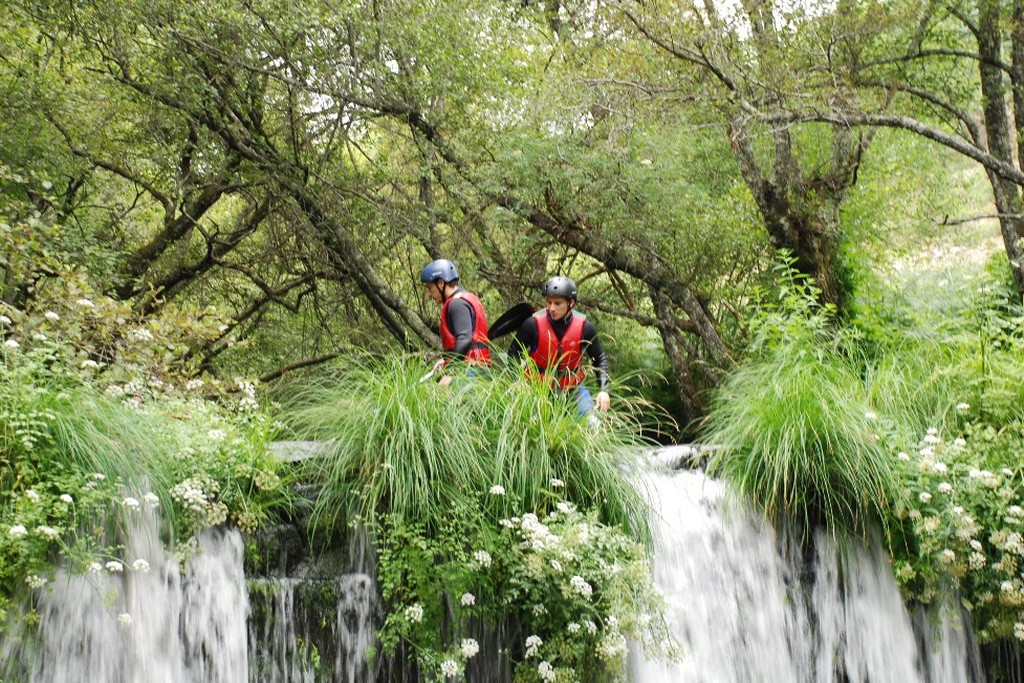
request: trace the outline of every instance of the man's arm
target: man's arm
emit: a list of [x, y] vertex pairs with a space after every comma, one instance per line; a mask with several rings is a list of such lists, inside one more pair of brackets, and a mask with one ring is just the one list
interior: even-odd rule
[[537, 327], [536, 322], [531, 316], [522, 323], [517, 331], [509, 348], [507, 356], [507, 364], [510, 366], [518, 365], [523, 357], [527, 355], [537, 342]]
[[585, 347], [587, 354], [591, 359], [597, 376], [600, 391], [594, 398], [597, 408], [603, 412], [607, 411], [610, 405], [610, 397], [606, 390], [610, 382], [607, 358], [593, 324], [588, 320], [584, 324], [581, 336], [581, 346]]

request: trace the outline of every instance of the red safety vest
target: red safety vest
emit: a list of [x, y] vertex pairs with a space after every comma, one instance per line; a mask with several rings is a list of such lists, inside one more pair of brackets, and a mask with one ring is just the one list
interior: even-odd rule
[[583, 327], [586, 319], [583, 314], [572, 312], [572, 320], [560, 341], [554, 331], [546, 311], [542, 310], [534, 314], [533, 318], [537, 326], [538, 343], [536, 349], [531, 352], [530, 356], [540, 373], [539, 381], [546, 381], [552, 384], [557, 380], [558, 386], [563, 390], [575, 387], [584, 381], [585, 371], [582, 366], [582, 353], [581, 344]]
[[455, 335], [448, 329], [447, 309], [452, 300], [461, 298], [472, 306], [474, 317], [474, 323], [470, 347], [465, 357], [465, 361], [491, 365], [491, 356], [487, 332], [488, 326], [485, 312], [479, 299], [474, 294], [460, 290], [447, 299], [442, 306], [440, 331], [443, 351], [450, 351], [454, 349], [456, 340]]

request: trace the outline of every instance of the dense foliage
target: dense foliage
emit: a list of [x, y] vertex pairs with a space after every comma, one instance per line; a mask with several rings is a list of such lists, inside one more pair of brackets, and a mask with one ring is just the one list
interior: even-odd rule
[[314, 511], [314, 533], [328, 536], [348, 524], [362, 525], [375, 537], [379, 558], [377, 572], [388, 615], [379, 637], [386, 654], [392, 654], [400, 642], [413, 644], [418, 669], [443, 678], [463, 669], [479, 650], [473, 626], [504, 631], [505, 658], [516, 666], [516, 681], [539, 681], [574, 675], [582, 680], [618, 679], [624, 672], [627, 636], [668, 653], [671, 645], [647, 563], [650, 513], [643, 498], [636, 457], [646, 443], [632, 414], [644, 404], [614, 390], [616, 409], [598, 421], [578, 420], [573, 402], [514, 371], [455, 371], [455, 380], [449, 387], [422, 381], [423, 364], [413, 361], [372, 361], [343, 369], [316, 387], [301, 383], [285, 412], [298, 435], [321, 442], [320, 454], [309, 463], [307, 478], [321, 487]]
[[46, 238], [63, 232], [63, 227], [43, 220], [30, 206], [7, 200], [2, 207], [11, 247], [9, 264], [31, 271], [43, 263], [53, 271], [44, 281], [33, 282], [33, 296], [22, 309], [0, 302], [0, 526], [0, 623], [20, 607], [20, 599], [45, 586], [58, 564], [69, 571], [148, 571], [147, 565], [123, 554], [129, 517], [159, 506], [164, 524], [164, 540], [186, 550], [189, 540], [205, 527], [228, 523], [250, 532], [288, 506], [293, 494], [265, 448], [279, 428], [259, 401], [252, 382], [222, 382], [189, 373], [188, 351], [195, 338], [208, 334], [218, 320], [214, 310], [166, 309], [162, 317], [140, 320], [128, 306], [96, 293], [89, 273], [63, 261], [59, 241]]

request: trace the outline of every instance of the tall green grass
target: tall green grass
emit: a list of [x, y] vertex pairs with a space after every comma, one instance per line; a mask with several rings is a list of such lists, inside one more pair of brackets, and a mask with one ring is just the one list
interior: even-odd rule
[[706, 441], [723, 446], [710, 457], [708, 473], [728, 480], [736, 491], [781, 526], [793, 523], [807, 532], [822, 525], [839, 535], [865, 533], [885, 519], [885, 509], [898, 498], [901, 486], [890, 454], [876, 441], [877, 424], [863, 398], [862, 385], [855, 369], [841, 356], [807, 347], [807, 339], [780, 345], [774, 354], [737, 370], [724, 384], [704, 428]]
[[1005, 426], [1021, 423], [1024, 413], [1024, 310], [1007, 289], [971, 266], [937, 267], [904, 274], [897, 288], [889, 281], [861, 294], [854, 323], [842, 327], [829, 310], [817, 306], [814, 287], [782, 271], [779, 301], [766, 305], [752, 325], [752, 341], [747, 360], [722, 384], [703, 428], [702, 440], [723, 447], [709, 459], [709, 473], [726, 478], [737, 491], [779, 524], [795, 522], [807, 529], [822, 524], [837, 533], [865, 533], [873, 526], [886, 524], [887, 512], [903, 495], [894, 460], [896, 450], [916, 448], [929, 428], [960, 435], [980, 425], [1000, 433]]
[[[511, 371], [494, 371], [472, 379], [461, 374], [451, 386], [419, 381], [425, 369], [416, 359], [349, 364], [333, 377], [301, 388], [285, 403], [287, 417], [300, 437], [326, 444], [325, 452], [307, 465], [322, 487], [315, 506], [316, 527], [328, 533], [356, 518], [372, 521], [379, 512], [430, 525], [450, 514], [465, 498], [481, 498], [494, 515], [511, 516], [544, 509], [558, 494], [580, 505], [597, 507], [604, 523], [620, 524], [647, 537], [647, 517], [643, 494], [638, 490], [632, 462], [637, 447], [644, 443], [626, 409], [607, 416], [597, 431], [576, 418], [575, 405]], [[564, 482], [564, 490], [553, 491], [552, 478]], [[494, 486], [502, 486], [506, 495], [491, 495]]]
[[784, 262], [779, 266], [780, 284], [777, 302], [766, 304], [752, 326], [752, 341], [748, 361], [730, 374], [717, 393], [703, 429], [702, 440], [721, 447], [708, 459], [708, 473], [726, 479], [740, 496], [761, 510], [779, 526], [796, 525], [808, 533], [822, 525], [837, 535], [862, 534], [884, 522], [886, 509], [900, 496], [899, 478], [890, 454], [878, 443], [876, 418], [865, 393], [853, 339], [841, 329], [830, 308], [817, 305], [817, 288], [793, 275]]

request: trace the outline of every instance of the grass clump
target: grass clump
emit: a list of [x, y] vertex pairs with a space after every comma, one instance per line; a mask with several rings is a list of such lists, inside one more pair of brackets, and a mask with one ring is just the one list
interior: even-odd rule
[[498, 487], [509, 495], [489, 497], [494, 515], [509, 513], [507, 501], [515, 498], [528, 510], [545, 510], [550, 501], [544, 496], [554, 480], [564, 482], [566, 498], [585, 508], [597, 508], [603, 522], [646, 531], [646, 509], [632, 473], [631, 452], [646, 441], [635, 432], [628, 410], [607, 416], [596, 431], [578, 418], [570, 401], [511, 372], [495, 371], [482, 378], [459, 375], [451, 386], [443, 387], [434, 382], [419, 382], [424, 368], [415, 358], [395, 361], [372, 361], [343, 368], [334, 377], [302, 388], [295, 398], [287, 401], [286, 413], [298, 436], [327, 444], [325, 452], [309, 466], [322, 488], [316, 504], [317, 529], [328, 533], [356, 518], [371, 521], [379, 512], [412, 522], [432, 523], [448, 514], [453, 506]]
[[885, 520], [885, 511], [900, 495], [899, 479], [890, 455], [877, 441], [878, 420], [867, 401], [849, 340], [836, 326], [830, 309], [818, 306], [815, 286], [796, 278], [786, 269], [778, 305], [768, 306], [752, 329], [751, 360], [731, 374], [720, 389], [704, 427], [704, 441], [720, 446], [707, 463], [709, 474], [726, 478], [737, 492], [780, 526], [794, 522], [806, 532], [821, 525], [838, 534], [862, 534]]

